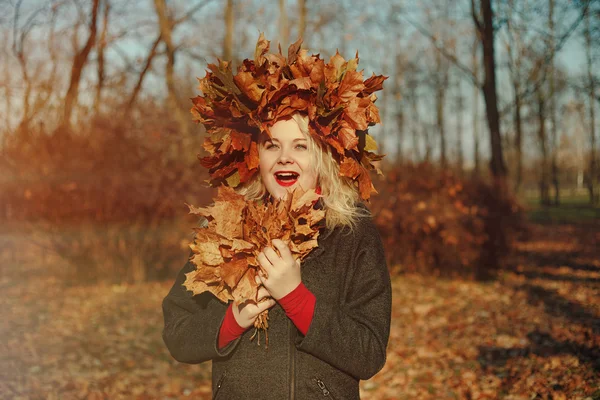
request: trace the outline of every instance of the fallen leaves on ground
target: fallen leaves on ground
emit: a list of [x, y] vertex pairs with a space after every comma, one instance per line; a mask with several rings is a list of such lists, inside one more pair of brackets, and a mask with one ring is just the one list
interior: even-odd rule
[[[556, 226], [534, 226], [530, 242], [519, 243], [506, 272], [495, 282], [483, 283], [407, 275], [394, 278], [393, 317], [387, 362], [382, 371], [370, 380], [361, 382], [362, 399], [600, 399], [600, 261], [598, 246], [600, 227]], [[210, 399], [210, 363], [195, 365], [179, 364], [170, 357], [160, 337], [162, 326], [161, 301], [173, 282], [148, 283], [141, 285], [102, 285], [66, 286], [48, 272], [46, 265], [54, 263], [53, 257], [33, 258], [34, 248], [10, 248], [24, 242], [0, 236], [1, 290], [0, 306], [2, 313], [0, 352], [0, 398], [27, 399]]]

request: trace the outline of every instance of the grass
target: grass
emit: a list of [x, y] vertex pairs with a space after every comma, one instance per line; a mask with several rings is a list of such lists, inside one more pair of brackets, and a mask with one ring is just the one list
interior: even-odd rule
[[561, 196], [559, 205], [541, 205], [538, 193], [527, 192], [520, 200], [525, 207], [528, 218], [533, 222], [544, 224], [559, 224], [572, 223], [579, 224], [596, 223], [600, 222], [600, 205], [593, 206], [589, 204], [589, 199], [586, 193], [583, 192], [571, 193]]

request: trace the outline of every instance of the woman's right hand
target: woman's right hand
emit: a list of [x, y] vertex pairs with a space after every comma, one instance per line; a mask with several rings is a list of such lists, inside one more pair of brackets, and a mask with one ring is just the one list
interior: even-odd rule
[[270, 296], [270, 294], [264, 286], [261, 286], [258, 291], [258, 304], [248, 301], [239, 304], [233, 303], [232, 309], [234, 317], [239, 326], [243, 328], [248, 328], [253, 326], [255, 320], [259, 314], [275, 305], [276, 301]]

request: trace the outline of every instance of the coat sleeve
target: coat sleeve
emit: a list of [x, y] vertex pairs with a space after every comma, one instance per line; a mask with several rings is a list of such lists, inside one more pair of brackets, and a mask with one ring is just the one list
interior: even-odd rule
[[361, 232], [355, 238], [354, 244], [357, 248], [352, 265], [345, 266], [349, 281], [342, 304], [333, 304], [323, 301], [317, 296], [313, 319], [306, 335], [297, 339], [297, 348], [322, 360], [358, 379], [366, 380], [372, 377], [384, 366], [386, 359], [386, 350], [390, 332], [391, 312], [391, 284], [381, 239], [374, 225], [370, 220], [366, 223], [362, 221]]
[[236, 339], [220, 350], [218, 348], [218, 339], [219, 331], [227, 309], [227, 305], [221, 302], [210, 293], [204, 293], [194, 296], [183, 285], [186, 273], [191, 272], [195, 267], [189, 260], [178, 274], [175, 282], [162, 304], [164, 320], [163, 339], [171, 355], [179, 362], [194, 364], [217, 358], [224, 357], [231, 353], [239, 342], [240, 338]]

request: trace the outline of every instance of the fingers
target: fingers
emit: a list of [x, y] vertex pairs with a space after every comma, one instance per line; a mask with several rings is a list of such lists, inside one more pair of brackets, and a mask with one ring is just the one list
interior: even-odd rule
[[258, 290], [257, 299], [258, 302], [265, 298], [270, 297], [270, 294], [267, 289], [263, 286]]
[[[263, 252], [260, 252], [257, 256], [257, 260], [267, 276], [270, 275], [270, 271], [271, 271], [273, 267], [271, 262], [266, 257]], [[263, 271], [259, 270], [257, 275], [261, 280], [267, 277], [263, 276]]]
[[279, 239], [274, 239], [272, 242], [273, 244], [277, 249], [281, 255], [282, 259], [288, 262], [294, 262], [294, 258], [293, 257], [290, 249], [288, 245], [283, 241]]
[[267, 247], [264, 248], [262, 252], [266, 257], [271, 264], [275, 264], [280, 257], [277, 254], [272, 248], [267, 246]]
[[274, 299], [270, 298], [270, 299], [260, 302], [257, 305], [257, 314], [255, 315], [258, 315], [264, 311], [272, 307], [276, 304], [276, 301]]

